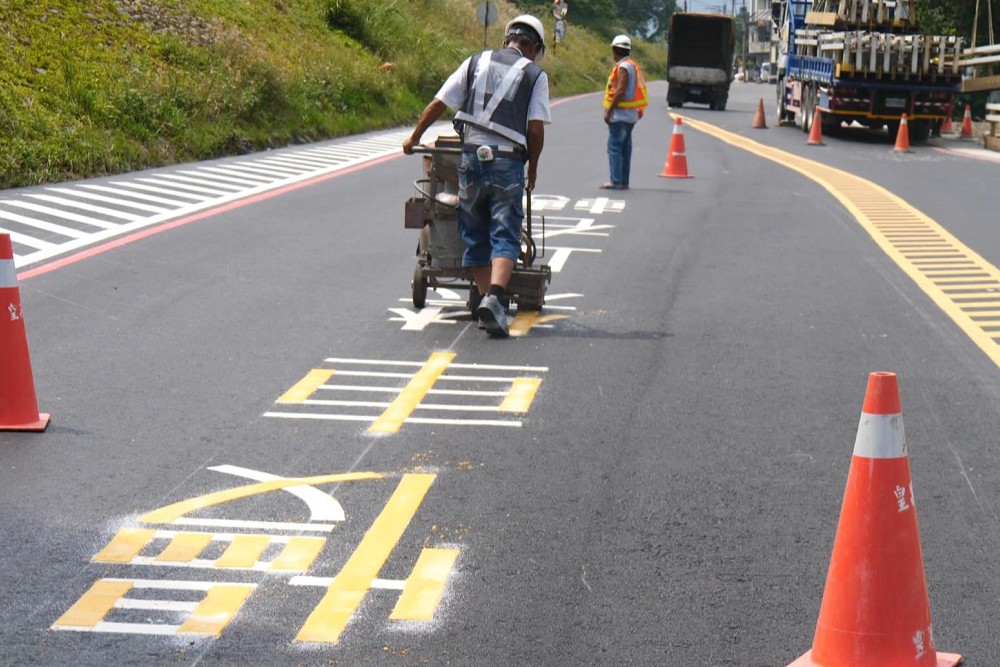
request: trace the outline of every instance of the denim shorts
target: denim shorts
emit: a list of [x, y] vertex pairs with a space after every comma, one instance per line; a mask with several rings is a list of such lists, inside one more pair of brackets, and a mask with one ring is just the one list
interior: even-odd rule
[[522, 199], [524, 190], [524, 164], [520, 159], [498, 158], [488, 162], [479, 162], [474, 154], [464, 153], [461, 158], [459, 170], [460, 203], [458, 214], [460, 236], [466, 244], [463, 260], [463, 267], [488, 266], [493, 258], [518, 259], [521, 247], [521, 228], [524, 216]]

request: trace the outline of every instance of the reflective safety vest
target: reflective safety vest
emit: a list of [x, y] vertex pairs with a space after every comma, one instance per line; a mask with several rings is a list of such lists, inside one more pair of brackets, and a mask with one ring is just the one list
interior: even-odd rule
[[496, 51], [485, 51], [472, 57], [469, 66], [469, 87], [464, 106], [455, 114], [455, 122], [464, 138], [461, 126], [466, 124], [504, 137], [527, 149], [527, 117], [532, 91], [542, 71], [540, 67], [512, 47]]
[[606, 88], [603, 106], [606, 109], [610, 108], [613, 100], [620, 66], [626, 63], [633, 65], [635, 73], [634, 81], [630, 80], [623, 98], [618, 101], [617, 107], [625, 109], [634, 108], [638, 109], [641, 118], [644, 109], [648, 104], [648, 94], [644, 77], [637, 63], [629, 58], [625, 58], [616, 63], [609, 76]]

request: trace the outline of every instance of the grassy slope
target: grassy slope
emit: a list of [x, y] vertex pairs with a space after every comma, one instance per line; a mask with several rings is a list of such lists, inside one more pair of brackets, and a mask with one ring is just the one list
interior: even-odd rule
[[[0, 189], [126, 171], [411, 123], [445, 78], [464, 57], [483, 47], [483, 29], [474, 19], [479, 0], [87, 0], [0, 0]], [[567, 41], [551, 49], [551, 21], [542, 2], [536, 11], [550, 32], [550, 48], [543, 64], [549, 73], [554, 97], [601, 89], [610, 66], [608, 39], [571, 25]], [[664, 74], [654, 66], [666, 60], [658, 47], [639, 46], [636, 55], [652, 79]], [[511, 4], [500, 1], [500, 26], [519, 12]], [[496, 46], [501, 34], [497, 25], [488, 34], [489, 47]]]

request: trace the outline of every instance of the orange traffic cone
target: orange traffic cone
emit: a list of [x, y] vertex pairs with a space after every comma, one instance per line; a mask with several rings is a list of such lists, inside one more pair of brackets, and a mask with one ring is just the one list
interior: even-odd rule
[[685, 145], [682, 127], [681, 117], [677, 117], [674, 127], [667, 158], [663, 172], [658, 176], [669, 178], [692, 178], [688, 173], [686, 158]]
[[51, 417], [47, 414], [39, 414], [37, 405], [13, 255], [13, 248], [9, 234], [0, 234], [0, 308], [2, 312], [0, 319], [0, 396], [0, 431], [44, 431]]
[[937, 652], [934, 642], [928, 596], [897, 384], [895, 373], [871, 373], [869, 379], [812, 649], [788, 667], [953, 667], [962, 661], [961, 655]]
[[953, 109], [953, 104], [949, 103], [944, 120], [942, 122], [940, 129], [940, 134], [952, 134], [955, 132], [952, 119]]
[[973, 139], [973, 131], [970, 105], [966, 105], [959, 135], [960, 138], [965, 139]]
[[901, 117], [896, 139], [894, 148], [894, 152], [911, 152], [909, 138], [907, 114], [903, 113]]
[[757, 129], [767, 129], [763, 104], [763, 98], [760, 98], [758, 105], [752, 124], [752, 128]]
[[823, 145], [821, 126], [822, 126], [821, 111], [817, 108], [815, 112], [810, 130], [810, 134], [808, 140], [808, 145]]

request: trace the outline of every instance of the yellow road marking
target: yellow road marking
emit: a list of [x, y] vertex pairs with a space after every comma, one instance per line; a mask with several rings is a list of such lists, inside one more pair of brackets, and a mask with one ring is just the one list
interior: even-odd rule
[[526, 335], [534, 325], [566, 319], [570, 316], [564, 315], [541, 315], [539, 311], [518, 311], [514, 319], [510, 322], [509, 329], [510, 335], [515, 337]]
[[123, 563], [128, 563], [141, 552], [143, 548], [153, 537], [156, 531], [152, 529], [125, 528], [118, 531], [114, 538], [97, 554], [92, 558], [92, 562]]
[[286, 488], [290, 486], [304, 485], [308, 486], [342, 482], [379, 479], [383, 477], [381, 473], [367, 472], [358, 472], [354, 473], [342, 473], [300, 478], [281, 478], [212, 493], [181, 501], [155, 510], [138, 518], [141, 523], [169, 523], [191, 512], [227, 502]]
[[239, 610], [246, 599], [254, 589], [254, 585], [226, 585], [214, 586], [208, 590], [206, 597], [201, 601], [192, 613], [178, 629], [176, 634], [193, 634], [217, 637]]
[[296, 404], [304, 402], [324, 384], [326, 384], [334, 374], [334, 369], [313, 369], [301, 380], [278, 399], [276, 403], [283, 404]]
[[292, 537], [278, 556], [270, 565], [269, 569], [273, 571], [296, 572], [306, 572], [317, 557], [326, 543], [326, 538], [308, 537]]
[[541, 379], [535, 378], [514, 378], [512, 386], [499, 408], [499, 412], [504, 412], [527, 413], [539, 388], [541, 383]]
[[296, 637], [296, 642], [314, 642], [337, 643], [348, 622], [363, 600], [372, 582], [376, 577], [412, 519], [435, 478], [435, 474], [405, 474], [395, 491], [358, 546], [342, 569], [336, 576], [322, 599], [310, 615]]
[[132, 589], [133, 585], [130, 581], [119, 581], [97, 580], [83, 596], [53, 624], [51, 628], [93, 628], [100, 623], [117, 602]]
[[459, 549], [424, 548], [411, 574], [406, 580], [403, 590], [390, 616], [392, 620], [431, 621], [443, 595], [447, 580], [459, 553]]
[[[789, 168], [816, 182], [842, 203], [881, 248], [955, 323], [996, 365], [1000, 367], [1000, 333], [992, 327], [982, 325], [973, 317], [986, 307], [1000, 307], [1000, 271], [931, 218], [888, 190], [852, 174], [760, 143], [700, 121], [683, 117], [683, 123], [737, 147]], [[944, 267], [972, 271], [990, 279], [987, 283], [940, 286], [936, 281], [936, 271]], [[896, 235], [905, 230], [932, 234], [941, 240], [932, 247], [914, 246]]]
[[269, 535], [235, 535], [225, 551], [213, 564], [215, 568], [252, 568], [257, 562], [272, 541]]
[[394, 433], [398, 432], [405, 420], [419, 404], [438, 379], [447, 369], [449, 365], [456, 355], [452, 353], [439, 352], [432, 355], [395, 399], [375, 421], [368, 430], [369, 433]]
[[154, 558], [157, 562], [192, 562], [212, 541], [212, 535], [208, 533], [201, 533], [181, 532], [175, 535], [167, 547]]

